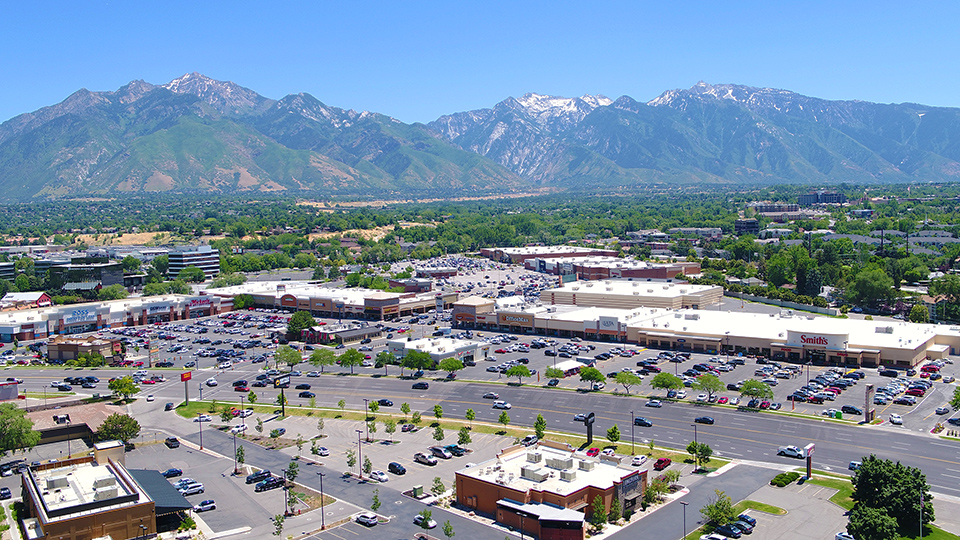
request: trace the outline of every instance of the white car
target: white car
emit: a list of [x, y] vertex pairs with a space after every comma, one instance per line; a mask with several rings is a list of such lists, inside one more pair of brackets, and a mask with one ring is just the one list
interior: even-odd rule
[[707, 394], [703, 393], [701, 393], [696, 397], [696, 401], [699, 402], [706, 402], [708, 398]]
[[890, 414], [889, 419], [891, 424], [896, 425], [903, 425], [903, 421], [902, 417], [898, 414]]
[[838, 532], [835, 536], [835, 540], [857, 540], [853, 536], [846, 532], [840, 531], [842, 532]]
[[244, 409], [238, 416], [242, 418], [246, 418], [251, 416], [254, 414], [254, 410], [247, 408], [249, 409]]
[[778, 449], [777, 455], [798, 458], [804, 458], [804, 451], [798, 447], [790, 445], [792, 446], [783, 446]]
[[195, 422], [210, 422], [212, 421], [212, 417], [206, 414], [202, 414], [192, 420]]
[[648, 407], [661, 408], [663, 403], [659, 400], [651, 400], [646, 403], [647, 408]]
[[387, 475], [382, 471], [376, 470], [377, 471], [372, 471], [369, 475], [370, 478], [379, 482], [387, 482], [389, 479]]
[[635, 466], [640, 466], [644, 464], [647, 460], [647, 456], [645, 455], [638, 455], [633, 457], [632, 461], [632, 465]]
[[153, 394], [149, 394], [148, 396], [147, 394], [146, 400], [147, 402], [151, 402], [155, 401], [155, 397]]
[[840, 411], [839, 410], [835, 408], [830, 408], [823, 411], [822, 411], [821, 415], [832, 417], [836, 415], [836, 413]]
[[324, 457], [330, 456], [329, 449], [325, 447], [320, 446], [322, 447], [318, 447], [317, 451], [319, 456]]
[[318, 371], [311, 371], [306, 374], [307, 377], [320, 377], [321, 373]]
[[493, 405], [493, 408], [498, 409], [511, 409], [512, 405], [509, 403], [505, 401], [495, 401]]
[[714, 533], [710, 533], [710, 534], [700, 536], [700, 540], [727, 540], [727, 537]]
[[608, 448], [601, 451], [601, 455], [609, 456], [613, 456], [616, 455], [615, 450]]
[[677, 392], [677, 394], [676, 398], [679, 399], [685, 399], [687, 396], [687, 394], [685, 390], [681, 390]]
[[247, 430], [247, 425], [245, 424], [240, 424], [235, 426], [230, 430], [232, 434], [233, 433], [237, 434], [242, 433]]
[[211, 377], [212, 378], [208, 378], [205, 382], [206, 385], [210, 387], [215, 387], [219, 384], [215, 378]]
[[595, 382], [592, 387], [594, 391], [599, 391], [604, 389], [605, 387], [605, 383], [601, 382]]

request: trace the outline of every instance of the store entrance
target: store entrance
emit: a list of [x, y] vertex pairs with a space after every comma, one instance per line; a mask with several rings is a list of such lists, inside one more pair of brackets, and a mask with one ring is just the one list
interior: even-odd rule
[[821, 350], [811, 350], [807, 349], [809, 350], [805, 350], [805, 360], [809, 362], [813, 362], [815, 364], [822, 364], [826, 362], [826, 355], [825, 351]]

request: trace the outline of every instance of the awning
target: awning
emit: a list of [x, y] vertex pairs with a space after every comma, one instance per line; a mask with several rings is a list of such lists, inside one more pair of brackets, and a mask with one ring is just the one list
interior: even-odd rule
[[158, 517], [163, 515], [192, 509], [193, 505], [165, 478], [157, 470], [148, 470], [128, 469], [135, 480], [155, 503], [155, 512]]

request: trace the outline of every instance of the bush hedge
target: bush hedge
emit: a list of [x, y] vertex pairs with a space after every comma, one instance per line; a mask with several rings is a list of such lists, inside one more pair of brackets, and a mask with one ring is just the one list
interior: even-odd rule
[[801, 475], [796, 472], [790, 472], [788, 473], [783, 473], [779, 474], [771, 480], [770, 484], [779, 487], [784, 487], [790, 484], [798, 479]]

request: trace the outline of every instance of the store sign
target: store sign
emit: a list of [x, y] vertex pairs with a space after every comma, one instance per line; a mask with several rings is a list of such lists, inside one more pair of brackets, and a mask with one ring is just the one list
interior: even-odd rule
[[147, 308], [147, 314], [155, 314], [159, 313], [168, 312], [170, 309], [169, 305], [160, 305], [158, 306], [151, 306]]
[[181, 373], [180, 378], [181, 378], [181, 382], [186, 382], [192, 379], [192, 372], [183, 372], [185, 373]]
[[845, 349], [845, 343], [848, 339], [848, 334], [829, 334], [805, 332], [788, 331], [787, 341], [788, 345], [800, 347], [822, 347], [826, 349], [841, 350]]
[[191, 299], [188, 303], [188, 307], [191, 309], [208, 306], [210, 305], [210, 298], [205, 298], [203, 299]]
[[96, 319], [96, 313], [88, 309], [78, 309], [70, 312], [64, 319], [64, 324], [73, 324], [91, 322]]
[[530, 325], [530, 316], [523, 316], [511, 315], [502, 314], [500, 317], [500, 324], [519, 324]]

